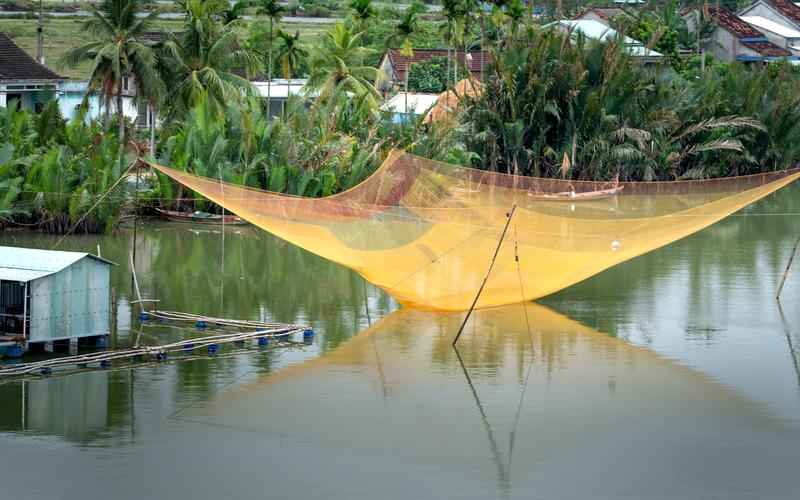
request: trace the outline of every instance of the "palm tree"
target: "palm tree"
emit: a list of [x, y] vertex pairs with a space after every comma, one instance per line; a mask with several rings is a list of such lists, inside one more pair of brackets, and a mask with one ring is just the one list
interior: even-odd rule
[[285, 9], [277, 0], [259, 0], [258, 14], [266, 16], [269, 21], [268, 60], [267, 67], [268, 75], [267, 98], [267, 110], [271, 103], [271, 91], [273, 43], [273, 24], [280, 21], [281, 15]]
[[106, 110], [106, 125], [110, 111], [111, 96], [116, 96], [116, 106], [119, 122], [119, 143], [124, 145], [124, 129], [125, 123], [122, 103], [123, 83], [127, 77], [133, 76], [137, 84], [139, 95], [152, 100], [157, 100], [162, 90], [161, 80], [156, 70], [156, 56], [153, 50], [140, 40], [143, 33], [147, 31], [156, 14], [152, 13], [144, 17], [138, 17], [142, 2], [138, 0], [103, 0], [100, 5], [93, 8], [91, 17], [84, 23], [84, 30], [95, 40], [66, 52], [61, 61], [62, 65], [73, 66], [85, 61], [92, 61], [89, 85], [90, 92], [100, 91]]
[[378, 69], [371, 66], [364, 66], [362, 60], [373, 51], [360, 45], [362, 33], [353, 33], [344, 23], [337, 23], [334, 27], [324, 34], [312, 55], [311, 65], [312, 69], [309, 79], [309, 86], [320, 90], [319, 102], [325, 102], [333, 95], [342, 92], [350, 92], [359, 98], [364, 98], [370, 107], [376, 107], [379, 94], [373, 83], [378, 75]]
[[360, 31], [365, 31], [369, 20], [376, 16], [377, 13], [375, 9], [372, 5], [372, 0], [350, 0], [349, 7], [353, 12], [353, 17], [357, 24]]
[[444, 27], [444, 39], [448, 41], [448, 72], [449, 74], [450, 51], [452, 47], [454, 53], [453, 60], [453, 83], [455, 84], [457, 80], [457, 67], [458, 47], [463, 43], [465, 20], [467, 12], [466, 0], [442, 0], [442, 10], [446, 20]]
[[222, 17], [225, 24], [229, 24], [240, 20], [244, 14], [245, 11], [251, 4], [250, 0], [239, 0], [228, 5], [222, 12]]
[[308, 56], [308, 52], [301, 45], [299, 41], [300, 35], [299, 30], [293, 36], [279, 29], [278, 34], [281, 44], [278, 49], [277, 57], [281, 65], [283, 76], [287, 80], [292, 78], [300, 65], [302, 60]]
[[172, 114], [185, 114], [207, 94], [209, 105], [217, 114], [225, 107], [225, 102], [231, 100], [238, 101], [245, 94], [251, 93], [252, 88], [248, 80], [240, 74], [243, 69], [248, 75], [258, 71], [259, 63], [256, 53], [243, 45], [234, 26], [219, 24], [216, 19], [220, 12], [219, 6], [199, 0], [186, 0], [182, 3], [186, 9], [186, 18], [183, 32], [177, 37], [165, 42], [163, 52], [164, 63], [162, 67], [177, 99], [173, 100]]
[[390, 43], [398, 42], [401, 47], [401, 54], [406, 57], [409, 61], [406, 68], [404, 85], [405, 95], [405, 113], [408, 114], [408, 84], [409, 74], [411, 70], [411, 60], [414, 55], [413, 46], [410, 38], [417, 29], [417, 15], [421, 7], [415, 3], [406, 9], [400, 22], [395, 28], [395, 32], [390, 39]]

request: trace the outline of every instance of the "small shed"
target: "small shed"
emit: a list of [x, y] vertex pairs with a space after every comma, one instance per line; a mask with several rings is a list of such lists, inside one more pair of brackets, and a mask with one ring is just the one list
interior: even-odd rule
[[111, 310], [110, 297], [111, 290], [110, 279], [112, 262], [87, 253], [58, 251], [11, 247], [0, 247], [0, 351], [6, 351], [8, 347], [19, 346], [24, 350], [32, 343], [44, 343], [63, 340], [109, 335]]

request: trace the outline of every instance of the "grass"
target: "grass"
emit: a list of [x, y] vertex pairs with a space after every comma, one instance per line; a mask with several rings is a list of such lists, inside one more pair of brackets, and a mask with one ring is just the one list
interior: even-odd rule
[[[44, 53], [46, 65], [60, 74], [71, 79], [87, 79], [90, 68], [90, 63], [84, 63], [76, 67], [66, 68], [60, 67], [58, 63], [60, 59], [67, 50], [88, 42], [82, 27], [83, 19], [77, 18], [51, 18], [46, 21], [44, 28]], [[19, 46], [35, 58], [37, 41], [36, 32], [37, 23], [36, 19], [10, 19], [0, 18], [0, 32], [7, 33], [15, 42]], [[315, 38], [329, 27], [325, 25], [321, 25], [297, 23], [284, 23], [283, 29], [292, 33], [299, 30], [303, 39], [308, 40]], [[154, 28], [169, 31], [180, 31], [183, 22], [179, 20], [156, 20]]]

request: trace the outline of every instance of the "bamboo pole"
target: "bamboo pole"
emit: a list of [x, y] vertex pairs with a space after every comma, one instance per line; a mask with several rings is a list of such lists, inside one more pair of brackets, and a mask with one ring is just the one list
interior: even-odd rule
[[796, 253], [800, 244], [800, 238], [799, 236], [794, 245], [793, 249], [791, 253], [784, 272], [779, 286], [777, 292], [776, 296], [776, 300], [780, 301], [780, 296], [784, 286], [787, 278]]
[[507, 220], [499, 240], [487, 272], [479, 289], [452, 343], [453, 346], [455, 346], [461, 335], [469, 318], [471, 315], [487, 282], [496, 260], [507, 231], [516, 209], [516, 204], [514, 204], [511, 210], [507, 215]]

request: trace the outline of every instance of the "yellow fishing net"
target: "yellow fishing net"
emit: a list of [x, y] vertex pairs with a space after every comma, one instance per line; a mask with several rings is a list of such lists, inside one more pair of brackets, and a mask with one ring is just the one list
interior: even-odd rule
[[[499, 242], [498, 257], [476, 307], [481, 308], [536, 299], [569, 287], [610, 267], [699, 231], [799, 178], [798, 169], [738, 177], [698, 181], [621, 183], [617, 184], [522, 177], [459, 167], [393, 151], [374, 174], [353, 189], [325, 198], [301, 198], [232, 185], [156, 165], [152, 167], [248, 221], [289, 242], [360, 273], [366, 279], [384, 289], [402, 303], [430, 309], [461, 310], [469, 308], [487, 272]], [[516, 207], [505, 237], [500, 241], [509, 211]]]

